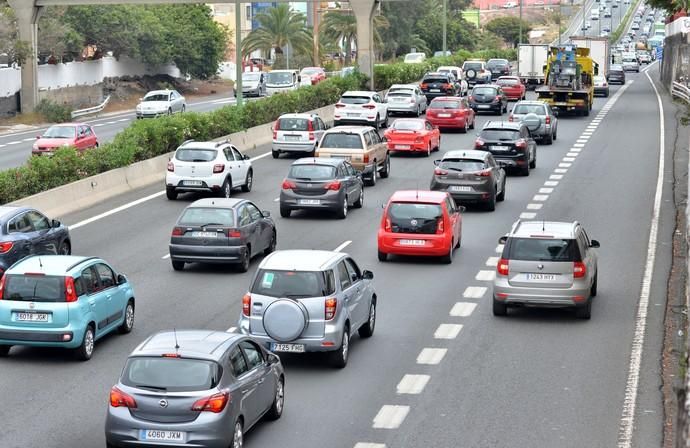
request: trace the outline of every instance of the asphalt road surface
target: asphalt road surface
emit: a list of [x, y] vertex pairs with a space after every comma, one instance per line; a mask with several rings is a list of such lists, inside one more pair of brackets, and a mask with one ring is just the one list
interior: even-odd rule
[[[271, 211], [278, 225], [278, 249], [333, 249], [342, 245], [363, 268], [373, 270], [379, 301], [376, 335], [368, 341], [353, 337], [350, 362], [344, 370], [333, 370], [321, 356], [285, 356], [287, 406], [280, 421], [260, 424], [246, 436], [246, 447], [326, 448], [444, 447], [613, 447], [617, 443], [641, 283], [646, 260], [659, 153], [660, 122], [656, 96], [645, 73], [631, 74], [624, 92], [613, 86], [610, 98], [597, 99], [591, 117], [561, 117], [555, 144], [538, 148], [537, 168], [527, 177], [509, 176], [506, 198], [493, 213], [470, 208], [464, 213], [462, 246], [449, 266], [433, 260], [403, 259], [381, 263], [376, 258], [376, 234], [383, 204], [396, 189], [427, 189], [435, 159], [448, 150], [473, 147], [474, 134], [443, 133], [441, 152], [428, 157], [393, 157], [391, 177], [365, 190], [365, 206], [339, 221], [331, 216], [296, 214], [290, 219], [279, 218], [277, 196], [291, 159], [266, 157], [268, 146], [253, 151], [255, 182], [252, 193], [236, 193]], [[135, 329], [129, 336], [112, 335], [97, 343], [93, 359], [81, 364], [62, 351], [14, 347], [9, 358], [0, 360], [0, 445], [4, 448], [50, 447], [63, 448], [104, 446], [103, 425], [109, 390], [116, 381], [129, 351], [154, 331], [175, 327], [227, 330], [236, 325], [243, 297], [259, 260], [245, 275], [224, 267], [193, 266], [175, 273], [166, 257], [170, 231], [181, 210], [197, 197], [183, 195], [179, 201], [166, 201], [160, 184], [112, 199], [62, 219], [72, 226], [73, 250], [77, 254], [102, 256], [129, 276], [138, 300]], [[521, 215], [526, 218], [581, 221], [591, 237], [599, 240], [599, 291], [590, 321], [577, 320], [570, 311], [519, 309], [506, 318], [492, 317], [490, 280], [497, 260], [497, 241]], [[635, 447], [660, 446], [662, 412], [658, 370], [665, 294], [674, 212], [671, 200], [671, 177], [665, 178], [656, 267], [652, 285], [635, 423]], [[86, 224], [77, 223], [152, 194], [152, 199]], [[481, 115], [477, 122], [478, 130], [486, 121], [499, 118]], [[669, 113], [667, 127], [676, 126]]]

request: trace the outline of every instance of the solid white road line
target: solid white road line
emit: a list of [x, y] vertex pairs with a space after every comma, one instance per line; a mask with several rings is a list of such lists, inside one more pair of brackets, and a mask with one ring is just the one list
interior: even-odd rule
[[235, 327], [231, 327], [225, 332], [232, 333], [236, 332], [237, 328]]
[[[483, 297], [487, 290], [487, 288], [482, 286], [468, 286], [463, 293], [463, 298], [474, 299], [478, 299]], [[504, 248], [501, 246], [501, 250]]]
[[622, 415], [619, 426], [618, 441], [618, 448], [630, 448], [632, 444], [637, 395], [638, 391], [641, 360], [643, 352], [650, 292], [654, 271], [659, 227], [660, 211], [663, 190], [665, 163], [665, 131], [664, 110], [662, 100], [657, 88], [648, 73], [645, 73], [656, 94], [659, 111], [659, 127], [660, 131], [659, 142], [658, 172], [648, 244], [646, 262], [638, 306], [630, 358], [628, 377], [626, 384]]
[[485, 265], [491, 267], [496, 267], [498, 263], [499, 259], [499, 257], [490, 257], [486, 260]]
[[434, 339], [455, 339], [463, 328], [463, 325], [459, 324], [440, 324], [434, 334]]
[[96, 124], [92, 125], [92, 127], [100, 127], [105, 125], [101, 123]]
[[477, 307], [477, 303], [467, 302], [457, 302], [450, 311], [449, 315], [455, 317], [469, 317]]
[[420, 394], [423, 390], [429, 381], [431, 377], [428, 375], [420, 375], [406, 374], [401, 380], [398, 384], [396, 390], [397, 394]]
[[334, 252], [339, 252], [345, 248], [353, 242], [349, 240], [348, 240], [339, 245], [338, 247], [334, 249]]
[[385, 429], [397, 429], [402, 423], [408, 414], [410, 409], [410, 406], [392, 405], [384, 405], [373, 420], [372, 428]]
[[161, 191], [150, 195], [131, 202], [115, 208], [108, 211], [79, 222], [75, 224], [69, 226], [69, 230], [74, 230], [96, 221], [112, 215], [140, 204], [165, 194], [165, 191]]
[[354, 448], [386, 448], [385, 444], [374, 443], [370, 443], [358, 442], [359, 443], [355, 444]]
[[444, 348], [424, 348], [420, 353], [417, 358], [417, 364], [432, 365], [436, 365], [440, 363], [444, 357], [448, 350]]
[[536, 213], [530, 212], [524, 212], [519, 215], [520, 219], [534, 219], [537, 215]]
[[118, 120], [116, 121], [118, 122], [122, 122], [129, 121], [132, 119], [130, 118], [123, 118]]
[[491, 270], [480, 270], [475, 277], [476, 280], [481, 281], [493, 281], [495, 276], [495, 271]]

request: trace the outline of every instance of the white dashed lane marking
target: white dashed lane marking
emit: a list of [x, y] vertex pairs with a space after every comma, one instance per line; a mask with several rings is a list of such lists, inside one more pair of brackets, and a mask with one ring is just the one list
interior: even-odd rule
[[444, 348], [424, 348], [420, 353], [417, 358], [417, 364], [432, 365], [436, 365], [440, 363], [444, 357], [448, 350]]
[[550, 187], [554, 187], [558, 185], [560, 183], [557, 181], [547, 181], [543, 184], [546, 186]]
[[397, 429], [402, 423], [408, 414], [410, 409], [410, 406], [392, 405], [383, 405], [373, 421], [373, 428], [386, 429]]
[[[478, 299], [483, 297], [487, 290], [487, 287], [477, 286], [468, 286], [463, 293], [463, 297], [465, 298]], [[501, 244], [501, 252], [503, 248]]]
[[420, 394], [428, 383], [430, 379], [430, 375], [420, 375], [406, 374], [397, 385], [397, 394]]
[[226, 332], [230, 333], [234, 333], [237, 329], [236, 327], [230, 327]]
[[503, 251], [504, 246], [503, 244], [499, 244], [495, 249], [495, 252], [498, 253], [502, 253]]
[[572, 166], [572, 163], [571, 163], [561, 162], [563, 163], [559, 163], [559, 167], [564, 168], [568, 168]]
[[581, 148], [585, 147], [585, 144], [581, 143], [577, 143], [573, 144], [573, 147], [577, 148]]
[[567, 173], [568, 170], [565, 168], [557, 168], [553, 171], [556, 173], [564, 174]]
[[480, 270], [475, 277], [476, 280], [481, 281], [493, 281], [493, 280], [495, 276], [495, 273], [492, 269], [491, 271], [487, 270]]
[[563, 177], [563, 175], [557, 174], [553, 174], [555, 175], [550, 175], [549, 179], [550, 178], [552, 180], [561, 180]]
[[551, 194], [554, 190], [554, 188], [540, 188], [539, 191], [539, 193], [544, 194]]
[[533, 201], [544, 202], [544, 201], [548, 200], [549, 196], [548, 195], [540, 194], [541, 195], [536, 195], [533, 197]]
[[166, 254], [160, 258], [164, 259], [168, 259], [170, 258], [170, 254]]
[[531, 219], [535, 218], [537, 214], [532, 212], [524, 212], [520, 214], [520, 219]]
[[386, 448], [386, 444], [372, 443], [367, 443], [359, 442], [353, 447], [356, 448]]
[[103, 123], [100, 123], [92, 125], [94, 127], [100, 127], [105, 125]]
[[539, 204], [529, 203], [526, 208], [529, 210], [539, 210], [542, 208], [543, 204]]
[[498, 263], [499, 259], [499, 257], [489, 257], [485, 263], [486, 266], [492, 267], [496, 267]]
[[459, 324], [440, 324], [434, 334], [434, 339], [455, 339], [463, 328], [463, 325]]
[[37, 140], [34, 138], [26, 138], [22, 141], [27, 142]]
[[564, 157], [563, 160], [565, 162], [572, 162], [576, 159], [573, 157]]
[[571, 157], [575, 157], [580, 153], [576, 152], [568, 152], [566, 155], [566, 156]]
[[465, 302], [457, 302], [450, 311], [449, 315], [456, 317], [469, 317], [473, 312], [477, 306], [477, 303]]
[[19, 144], [22, 142], [20, 141], [13, 141], [11, 142], [7, 142], [6, 145], [12, 145]]
[[336, 248], [335, 247], [334, 252], [339, 252], [345, 248], [353, 242], [349, 240], [344, 242]]

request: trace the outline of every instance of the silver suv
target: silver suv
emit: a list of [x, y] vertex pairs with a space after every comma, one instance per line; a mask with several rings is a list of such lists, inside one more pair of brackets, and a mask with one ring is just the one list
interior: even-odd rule
[[513, 226], [509, 234], [500, 238], [499, 243], [504, 244], [502, 255], [497, 265], [493, 289], [493, 315], [505, 316], [509, 306], [575, 307], [577, 318], [590, 319], [592, 298], [597, 294], [597, 254], [593, 249], [601, 247], [597, 240], [591, 240], [579, 222], [523, 221], [518, 220]]
[[373, 273], [359, 268], [353, 259], [346, 253], [310, 250], [287, 250], [274, 252], [262, 261], [253, 280], [249, 291], [243, 298], [239, 327], [242, 333], [247, 334], [273, 352], [301, 353], [308, 352], [330, 352], [331, 363], [338, 368], [345, 367], [348, 361], [350, 338], [356, 329], [364, 339], [372, 336], [375, 328], [377, 297], [372, 284]]

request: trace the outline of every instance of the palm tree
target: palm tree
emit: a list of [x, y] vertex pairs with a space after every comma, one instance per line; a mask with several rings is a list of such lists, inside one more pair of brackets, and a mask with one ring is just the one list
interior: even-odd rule
[[[341, 11], [329, 11], [325, 15], [321, 25], [323, 36], [334, 41], [339, 44], [342, 43], [345, 51], [345, 64], [349, 65], [351, 61], [352, 46], [357, 42], [357, 29], [356, 20], [353, 14]], [[388, 29], [390, 25], [386, 17], [378, 15], [373, 18], [373, 34], [375, 48], [382, 48], [382, 39], [379, 30]]]
[[296, 54], [311, 54], [313, 47], [313, 38], [311, 30], [306, 26], [306, 18], [303, 14], [292, 11], [286, 2], [255, 16], [260, 26], [249, 33], [242, 43], [242, 50], [245, 55], [260, 49], [269, 55], [271, 49], [275, 50], [276, 56], [283, 53], [282, 48], [289, 45]]

